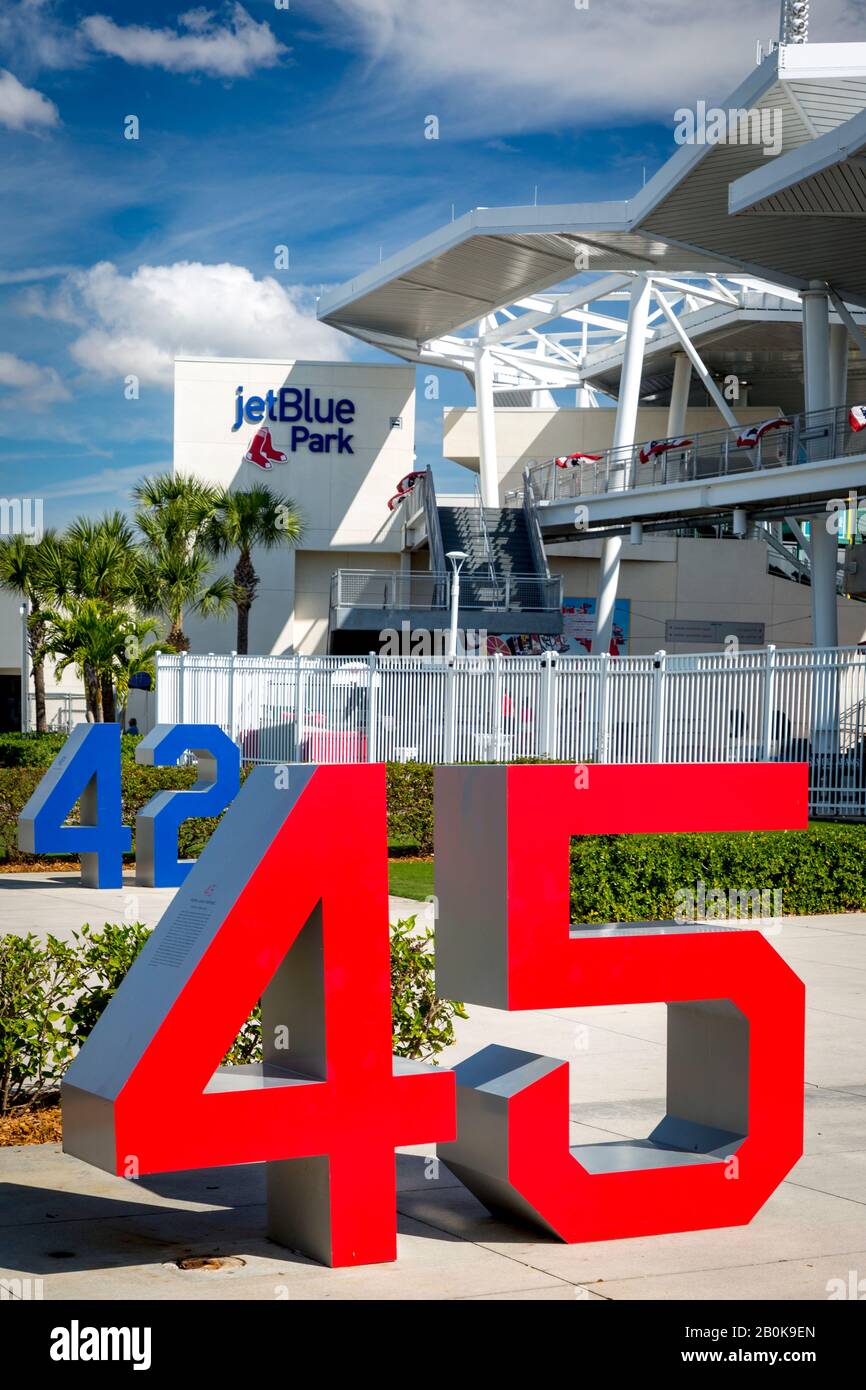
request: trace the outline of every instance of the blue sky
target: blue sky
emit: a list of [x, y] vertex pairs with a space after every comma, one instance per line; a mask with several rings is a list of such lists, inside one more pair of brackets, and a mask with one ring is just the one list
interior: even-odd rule
[[[54, 4], [51, 0], [5, 0], [0, 15], [0, 180], [5, 204], [0, 221], [0, 494], [45, 497], [45, 524], [61, 526], [77, 514], [126, 505], [133, 480], [171, 465], [172, 354], [376, 357], [315, 323], [315, 296], [378, 261], [471, 207], [532, 202], [558, 202], [631, 196], [673, 150], [674, 110], [699, 98], [722, 100], [754, 63], [755, 41], [777, 35], [779, 0], [730, 0], [726, 6], [678, 0], [460, 0], [289, 0], [257, 0], [201, 7], [155, 3]], [[445, 374], [440, 403], [419, 402], [419, 458], [424, 464], [439, 458], [441, 406], [471, 399], [463, 379]], [[852, 38], [864, 16], [862, 0], [814, 0], [813, 38]], [[140, 375], [140, 399], [124, 399], [124, 375]], [[274, 270], [274, 246], [289, 246], [290, 269]], [[440, 117], [440, 140], [423, 139], [428, 114]], [[124, 139], [124, 119], [138, 117], [139, 139]], [[462, 471], [445, 464], [439, 477], [451, 483]]]

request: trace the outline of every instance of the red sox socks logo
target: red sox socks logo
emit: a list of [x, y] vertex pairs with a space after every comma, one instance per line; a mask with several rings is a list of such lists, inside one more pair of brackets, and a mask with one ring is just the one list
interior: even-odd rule
[[269, 428], [263, 426], [256, 432], [244, 457], [244, 461], [252, 463], [264, 470], [271, 470], [273, 462], [286, 463], [288, 455], [274, 448]]

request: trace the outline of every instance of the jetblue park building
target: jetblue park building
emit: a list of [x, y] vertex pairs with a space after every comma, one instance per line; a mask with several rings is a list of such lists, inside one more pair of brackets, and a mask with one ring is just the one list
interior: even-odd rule
[[[259, 479], [301, 507], [305, 534], [297, 551], [257, 557], [263, 584], [252, 615], [251, 650], [262, 653], [353, 654], [378, 650], [393, 631], [445, 632], [454, 553], [461, 554], [459, 629], [483, 633], [494, 651], [712, 652], [726, 645], [857, 645], [866, 633], [866, 559], [859, 499], [866, 483], [866, 438], [856, 408], [866, 400], [866, 164], [855, 151], [866, 144], [866, 44], [781, 43], [760, 62], [709, 123], [708, 113], [636, 198], [621, 202], [476, 210], [330, 293], [319, 304], [321, 319], [379, 353], [376, 363], [179, 360], [176, 369], [174, 467], [234, 487]], [[454, 371], [474, 387], [475, 407], [442, 411], [442, 456], [465, 468], [465, 486], [448, 496], [415, 461], [415, 391]], [[192, 629], [195, 650], [227, 651], [230, 628], [203, 622]]]

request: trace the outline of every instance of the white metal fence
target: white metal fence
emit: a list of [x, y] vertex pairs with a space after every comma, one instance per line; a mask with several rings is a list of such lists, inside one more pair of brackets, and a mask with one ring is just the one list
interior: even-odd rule
[[580, 763], [806, 761], [810, 766], [810, 813], [836, 817], [866, 817], [866, 652], [856, 648], [778, 650], [772, 647], [733, 655], [718, 653], [692, 656], [560, 657], [553, 653], [532, 657], [395, 658], [160, 656], [157, 685], [157, 722], [216, 723], [240, 745], [245, 761], [257, 763], [311, 762], [510, 760], [537, 755]]
[[[47, 726], [50, 731], [68, 733], [75, 725], [86, 721], [86, 701], [83, 692], [69, 691], [45, 692]], [[36, 727], [36, 713], [35, 696], [31, 690], [28, 696], [28, 728], [33, 731]]]

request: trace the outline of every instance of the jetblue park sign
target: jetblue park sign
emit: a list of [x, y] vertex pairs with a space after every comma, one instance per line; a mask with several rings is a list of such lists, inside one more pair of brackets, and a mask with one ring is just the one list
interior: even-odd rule
[[289, 444], [292, 453], [305, 446], [313, 453], [354, 454], [353, 441], [355, 436], [345, 428], [355, 424], [356, 405], [350, 399], [318, 396], [309, 388], [283, 387], [277, 390], [268, 390], [265, 395], [246, 396], [244, 386], [238, 386], [236, 390], [233, 432], [238, 430], [245, 424], [260, 426], [269, 422], [291, 425]]

